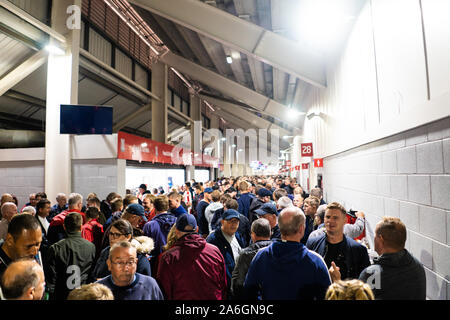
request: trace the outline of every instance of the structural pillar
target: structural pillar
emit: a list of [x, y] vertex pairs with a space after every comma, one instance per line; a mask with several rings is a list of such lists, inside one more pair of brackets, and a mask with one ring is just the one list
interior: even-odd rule
[[[189, 171], [189, 175], [193, 178], [195, 177], [195, 162], [201, 160], [200, 155], [201, 157], [202, 151], [202, 136], [201, 113], [201, 100], [198, 95], [196, 95], [194, 91], [190, 89], [190, 103], [191, 117], [194, 122], [192, 123], [190, 128], [191, 132], [190, 131], [191, 139], [191, 150], [193, 153], [192, 161], [193, 161], [191, 166], [187, 166], [186, 170]], [[198, 141], [194, 138], [201, 139]]]
[[151, 123], [152, 129], [152, 140], [163, 143], [167, 143], [168, 127], [168, 112], [167, 101], [168, 79], [168, 72], [167, 65], [160, 62], [158, 62], [152, 65], [152, 92], [162, 100], [158, 101], [156, 99], [152, 99], [152, 119]]
[[66, 10], [71, 6], [75, 5], [81, 8], [81, 0], [60, 0], [53, 2], [51, 14], [52, 28], [66, 38], [66, 49], [65, 53], [57, 54], [51, 53], [48, 57], [47, 82], [46, 119], [45, 148], [45, 172], [44, 177], [45, 191], [49, 199], [54, 200], [57, 194], [61, 192], [68, 194], [72, 191], [71, 176], [71, 138], [68, 134], [60, 135], [60, 108], [61, 104], [78, 104], [78, 98], [79, 54], [80, 42], [80, 29], [74, 28], [70, 30], [67, 26], [67, 22], [70, 17]]

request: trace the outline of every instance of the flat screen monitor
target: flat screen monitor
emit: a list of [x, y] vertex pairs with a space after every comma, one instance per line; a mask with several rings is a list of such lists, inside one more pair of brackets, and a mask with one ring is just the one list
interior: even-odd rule
[[61, 105], [60, 120], [60, 134], [71, 134], [82, 135], [93, 134], [108, 135], [112, 134], [113, 114], [113, 108], [104, 106], [73, 105]]

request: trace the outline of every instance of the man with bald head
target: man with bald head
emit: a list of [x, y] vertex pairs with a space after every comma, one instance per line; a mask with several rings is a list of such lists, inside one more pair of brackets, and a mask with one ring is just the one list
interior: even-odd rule
[[7, 202], [2, 205], [0, 211], [1, 209], [2, 218], [0, 221], [0, 239], [5, 239], [7, 234], [8, 228], [8, 226], [11, 220], [17, 213], [17, 206], [12, 202]]
[[34, 259], [23, 259], [10, 264], [4, 273], [1, 279], [1, 287], [3, 295], [6, 300], [41, 300], [44, 294], [45, 280], [43, 269]]
[[248, 298], [255, 299], [259, 296], [264, 300], [323, 300], [327, 289], [331, 282], [327, 267], [322, 257], [315, 253], [310, 251], [300, 242], [303, 237], [305, 230], [305, 216], [301, 209], [293, 206], [281, 210], [278, 222], [281, 234], [281, 240], [277, 240], [267, 247], [260, 250], [252, 260], [244, 285], [245, 290]]
[[115, 300], [164, 300], [163, 295], [155, 279], [149, 276], [136, 273], [137, 267], [137, 254], [136, 249], [129, 241], [123, 241], [116, 243], [111, 247], [109, 257], [107, 261], [107, 267], [112, 274], [96, 282], [106, 285], [113, 293]]

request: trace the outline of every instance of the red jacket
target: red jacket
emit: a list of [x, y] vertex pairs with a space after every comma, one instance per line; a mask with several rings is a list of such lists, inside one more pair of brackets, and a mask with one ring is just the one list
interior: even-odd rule
[[83, 219], [83, 224], [84, 224], [86, 220], [85, 215], [84, 213], [74, 209], [70, 210], [66, 210], [57, 215], [51, 220], [47, 233], [47, 238], [49, 242], [49, 246], [55, 243], [64, 238], [66, 234], [64, 228], [64, 222], [65, 218], [68, 214], [72, 212], [76, 212], [80, 213]]
[[208, 243], [199, 234], [188, 234], [177, 241], [172, 248], [162, 254], [158, 266], [157, 278], [161, 288], [165, 294], [166, 299], [171, 300], [222, 300], [226, 299], [227, 285], [225, 263], [223, 257], [217, 247]]
[[84, 224], [86, 220], [85, 213], [82, 212], [75, 209], [71, 209], [73, 210], [65, 210], [53, 218], [50, 223], [50, 226], [61, 226], [64, 224], [64, 220], [68, 213], [74, 212], [78, 212], [82, 216], [83, 220], [83, 224]]

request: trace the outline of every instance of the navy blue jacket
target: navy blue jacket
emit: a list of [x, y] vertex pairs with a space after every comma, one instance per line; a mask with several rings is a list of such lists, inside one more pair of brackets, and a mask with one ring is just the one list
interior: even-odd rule
[[[214, 245], [218, 247], [225, 261], [227, 278], [227, 285], [230, 289], [232, 273], [235, 266], [235, 262], [233, 253], [232, 248], [229, 242], [225, 238], [222, 232], [221, 227], [218, 227], [215, 231], [208, 236], [206, 240], [209, 243]], [[244, 248], [245, 244], [241, 236], [236, 231], [235, 235], [236, 239], [241, 247]]]
[[115, 285], [112, 280], [112, 276], [110, 275], [96, 282], [102, 284], [108, 287], [112, 292], [114, 296], [114, 300], [165, 300], [159, 286], [154, 278], [137, 273], [135, 274], [136, 278], [130, 285], [124, 287], [120, 287]]
[[196, 209], [197, 215], [197, 219], [198, 229], [199, 227], [198, 233], [201, 235], [207, 235], [209, 234], [209, 230], [208, 221], [206, 220], [205, 213], [206, 208], [209, 206], [209, 203], [205, 201], [201, 200], [197, 205]]
[[176, 218], [173, 214], [167, 213], [161, 213], [157, 215], [151, 220], [144, 225], [143, 230], [144, 235], [149, 237], [153, 239], [154, 243], [154, 248], [151, 253], [151, 257], [157, 257], [162, 252], [162, 248], [167, 242], [167, 237], [169, 232], [172, 227], [176, 222]]
[[250, 193], [245, 193], [241, 194], [241, 195], [237, 201], [239, 205], [238, 209], [239, 213], [240, 213], [247, 217], [247, 219], [249, 219], [249, 215], [250, 207], [252, 201], [254, 197], [254, 195], [253, 194], [249, 192]]
[[304, 245], [298, 242], [277, 240], [270, 245], [258, 251], [251, 263], [244, 284], [244, 289], [248, 298], [253, 299], [260, 297], [264, 300], [323, 300], [327, 289], [331, 282], [327, 267], [323, 259], [317, 254], [308, 250]]
[[172, 214], [177, 218], [182, 215], [185, 214], [187, 214], [187, 211], [181, 204], [178, 208], [172, 209], [167, 213], [170, 213]]
[[[347, 278], [358, 279], [361, 273], [366, 267], [370, 266], [370, 260], [368, 254], [367, 248], [347, 236], [344, 235], [345, 256], [345, 260], [347, 269]], [[325, 258], [327, 248], [326, 233], [321, 236], [315, 237], [308, 239], [306, 246], [307, 248], [316, 252]]]

